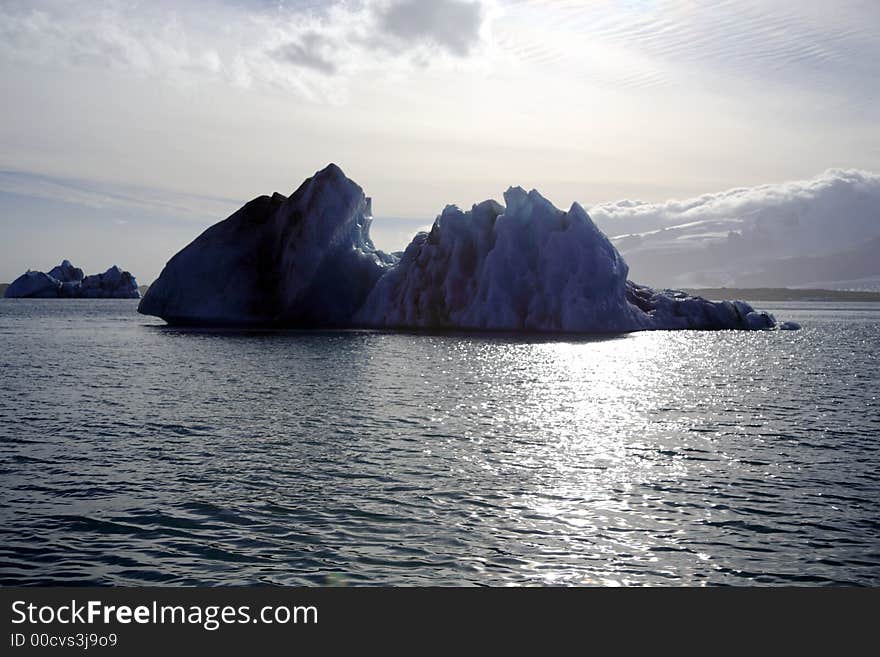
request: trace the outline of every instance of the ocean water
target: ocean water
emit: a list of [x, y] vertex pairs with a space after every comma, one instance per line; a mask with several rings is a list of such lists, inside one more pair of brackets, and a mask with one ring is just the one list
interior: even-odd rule
[[0, 300], [0, 584], [240, 584], [527, 585], [880, 584], [880, 304], [775, 303], [761, 306], [804, 325], [800, 332], [657, 332], [595, 338], [347, 332], [256, 332], [177, 330], [135, 313], [136, 302], [107, 300]]

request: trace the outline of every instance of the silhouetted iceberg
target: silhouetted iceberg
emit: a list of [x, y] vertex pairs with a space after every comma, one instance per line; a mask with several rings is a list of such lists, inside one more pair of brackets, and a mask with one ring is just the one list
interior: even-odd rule
[[84, 278], [83, 270], [73, 265], [70, 261], [65, 259], [62, 263], [48, 272], [49, 276], [56, 279], [62, 283], [72, 283], [81, 282]]
[[561, 212], [534, 190], [528, 193], [517, 187], [504, 193], [505, 207], [494, 201], [484, 201], [467, 212], [448, 205], [429, 232], [416, 235], [397, 264], [387, 269], [355, 317], [355, 323], [369, 326], [406, 328], [567, 332], [622, 332], [646, 327], [644, 314], [626, 300], [627, 266], [605, 235], [595, 226], [581, 206], [575, 203], [568, 212]]
[[82, 280], [78, 296], [84, 298], [139, 298], [140, 294], [138, 285], [136, 280], [130, 272], [124, 271], [114, 265], [103, 273], [86, 276]]
[[171, 259], [138, 305], [141, 313], [160, 317], [172, 324], [209, 325], [265, 325], [317, 328], [321, 327], [566, 332], [622, 332], [657, 329], [766, 329], [778, 327], [775, 318], [741, 301], [714, 302], [673, 290], [659, 291], [627, 281], [628, 267], [617, 250], [577, 202], [563, 213], [537, 192], [511, 187], [504, 195], [506, 206], [487, 200], [466, 212], [449, 205], [435, 221], [430, 233], [418, 233], [402, 254], [387, 254], [376, 249], [369, 238], [370, 205], [361, 188], [332, 164], [302, 184], [289, 198], [279, 194], [259, 197], [202, 234]]
[[139, 298], [140, 294], [134, 275], [114, 265], [102, 274], [84, 276], [82, 269], [76, 267], [65, 259], [60, 265], [55, 267], [48, 273], [36, 271], [28, 271], [10, 284], [5, 293], [6, 298]]
[[277, 193], [252, 200], [227, 219], [211, 227], [171, 259], [138, 305], [140, 313], [158, 316], [173, 324], [277, 324], [297, 326], [346, 326], [387, 267], [395, 260], [375, 248], [369, 238], [370, 218], [363, 190], [332, 164], [299, 187], [289, 198]]
[[13, 281], [6, 290], [5, 297], [10, 298], [57, 298], [59, 294], [61, 283], [56, 279], [43, 272], [35, 271], [28, 271]]

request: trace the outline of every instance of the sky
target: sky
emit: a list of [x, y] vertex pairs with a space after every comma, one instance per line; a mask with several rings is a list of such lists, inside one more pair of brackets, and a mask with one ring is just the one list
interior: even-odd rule
[[335, 162], [373, 198], [375, 242], [386, 249], [402, 249], [416, 227], [428, 225], [448, 202], [467, 207], [515, 185], [538, 189], [559, 207], [634, 199], [659, 203], [737, 187], [810, 178], [830, 168], [880, 171], [880, 3], [874, 1], [734, 1], [367, 0], [343, 2], [242, 0], [111, 1], [0, 0], [0, 230], [0, 280], [11, 280], [27, 268], [48, 269], [65, 257], [92, 273], [118, 263], [148, 284], [177, 249], [255, 196], [278, 191], [287, 195], [328, 162]]

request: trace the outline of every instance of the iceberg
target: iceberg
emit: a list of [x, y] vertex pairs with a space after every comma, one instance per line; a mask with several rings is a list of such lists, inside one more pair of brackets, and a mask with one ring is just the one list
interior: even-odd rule
[[136, 279], [130, 272], [124, 271], [114, 265], [103, 273], [86, 276], [82, 279], [77, 297], [85, 298], [139, 298], [140, 294]]
[[30, 270], [11, 283], [4, 294], [5, 298], [139, 298], [140, 295], [136, 280], [132, 274], [114, 265], [104, 273], [85, 276], [82, 269], [75, 266], [67, 259], [47, 273]]
[[354, 318], [354, 324], [372, 327], [555, 332], [622, 332], [644, 327], [645, 317], [626, 300], [627, 266], [606, 236], [600, 232], [580, 205], [574, 204], [567, 213], [557, 209], [537, 192], [515, 187], [504, 193], [505, 207], [494, 201], [484, 201], [465, 213], [455, 206], [447, 206], [428, 233], [417, 234], [396, 264], [388, 268]]
[[73, 265], [70, 261], [65, 259], [62, 263], [48, 272], [48, 276], [52, 277], [63, 284], [81, 282], [84, 278], [84, 274], [83, 270]]
[[369, 205], [362, 189], [331, 164], [299, 187], [289, 198], [277, 193], [252, 200], [227, 219], [211, 227], [171, 259], [144, 296], [138, 309], [141, 313], [161, 317], [169, 323], [183, 325], [278, 325], [312, 327], [350, 325], [354, 314], [394, 258], [376, 249], [369, 238]]
[[43, 272], [30, 270], [13, 281], [7, 288], [4, 296], [8, 298], [58, 298], [61, 284], [58, 280]]
[[617, 249], [578, 202], [563, 212], [534, 190], [511, 187], [504, 195], [504, 205], [489, 199], [465, 211], [451, 204], [438, 216], [429, 232], [419, 232], [401, 254], [387, 254], [375, 248], [368, 234], [372, 220], [369, 197], [333, 163], [304, 182], [288, 197], [277, 193], [256, 198], [228, 218], [212, 226], [172, 258], [141, 300], [138, 311], [178, 325], [240, 325], [333, 328], [600, 333], [666, 329], [723, 329], [766, 330], [780, 327], [773, 316], [742, 301], [711, 301], [675, 290], [657, 290], [628, 281], [629, 268]]

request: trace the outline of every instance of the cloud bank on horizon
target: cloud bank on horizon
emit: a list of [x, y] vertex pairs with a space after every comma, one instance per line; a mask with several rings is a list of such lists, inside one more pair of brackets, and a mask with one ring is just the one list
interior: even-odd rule
[[661, 203], [626, 201], [598, 204], [588, 209], [596, 223], [608, 232], [632, 268], [649, 281], [689, 287], [714, 286], [770, 287], [785, 286], [880, 289], [880, 212], [880, 175], [864, 171], [831, 169], [811, 179], [728, 190], [685, 200], [672, 200]]
[[[286, 193], [326, 161], [338, 162], [375, 197], [379, 216], [413, 218], [396, 222], [389, 246], [400, 247], [410, 225], [426, 225], [448, 201], [466, 207], [515, 183], [535, 187], [562, 206], [576, 200], [602, 204], [625, 198], [691, 198], [710, 190], [757, 187], [769, 181], [806, 179], [825, 169], [880, 171], [880, 135], [876, 132], [878, 92], [876, 62], [880, 60], [880, 5], [871, 2], [654, 0], [568, 2], [545, 0], [183, 0], [76, 2], [69, 0], [6, 0], [0, 3], [0, 69], [8, 101], [0, 107], [0, 217], [7, 239], [0, 254], [4, 277], [58, 257], [42, 257], [51, 239], [63, 240], [90, 269], [106, 267], [104, 251], [120, 240], [135, 240], [146, 246], [128, 266], [146, 280], [156, 274], [178, 238], [188, 240], [195, 225], [207, 226], [257, 194], [276, 190]], [[648, 232], [633, 214], [632, 232]], [[676, 222], [674, 210], [656, 211]]]

